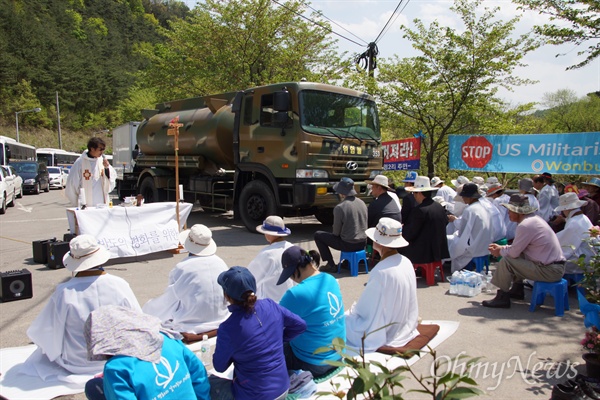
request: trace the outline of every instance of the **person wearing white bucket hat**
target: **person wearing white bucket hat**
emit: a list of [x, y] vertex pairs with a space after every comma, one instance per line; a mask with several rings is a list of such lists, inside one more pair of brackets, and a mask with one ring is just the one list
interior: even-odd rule
[[437, 193], [436, 196], [442, 197], [446, 203], [453, 204], [454, 202], [454, 197], [456, 196], [456, 192], [451, 188], [444, 183], [445, 181], [436, 176], [431, 179], [431, 185], [437, 189]]
[[567, 261], [565, 264], [565, 274], [574, 274], [583, 273], [575, 261], [582, 255], [588, 259], [595, 254], [587, 241], [583, 240], [589, 237], [589, 230], [593, 225], [589, 219], [583, 212], [581, 207], [587, 204], [587, 201], [580, 200], [576, 192], [564, 193], [559, 198], [559, 206], [554, 209], [555, 212], [562, 213], [566, 220], [563, 230], [556, 232], [564, 257]]
[[373, 242], [373, 248], [381, 255], [381, 260], [370, 272], [366, 287], [358, 300], [346, 314], [346, 344], [353, 348], [360, 349], [363, 344], [362, 340], [366, 333], [370, 333], [364, 340], [364, 350], [368, 352], [374, 351], [383, 346], [401, 347], [420, 334], [417, 330], [418, 320], [418, 307], [416, 285], [416, 278], [413, 265], [408, 258], [398, 253], [397, 249], [409, 245], [402, 235], [403, 231], [401, 223], [393, 219], [384, 217], [380, 219], [376, 227], [367, 229], [366, 234]]
[[283, 219], [278, 216], [268, 216], [265, 220], [262, 225], [256, 227], [257, 232], [264, 234], [265, 238], [269, 245], [263, 248], [249, 264], [247, 267], [255, 278], [257, 287], [256, 294], [258, 298], [269, 298], [278, 303], [286, 291], [294, 285], [293, 280], [288, 280], [280, 285], [276, 285], [282, 269], [281, 258], [284, 251], [293, 245], [285, 238], [292, 233], [285, 225]]
[[221, 288], [216, 284], [219, 274], [229, 269], [226, 264], [216, 253], [217, 246], [213, 239], [211, 230], [203, 224], [195, 224], [191, 228], [180, 233], [180, 242], [190, 254], [183, 260], [179, 262], [169, 274], [168, 285], [164, 293], [158, 297], [150, 300], [142, 307], [145, 313], [158, 317], [166, 328], [181, 332], [187, 342], [201, 340], [203, 334], [213, 334], [221, 322], [225, 320], [229, 315]]
[[377, 175], [374, 179], [365, 181], [367, 184], [371, 185], [371, 194], [375, 199], [368, 205], [368, 227], [374, 227], [381, 217], [386, 217], [401, 221], [399, 198], [397, 203], [391, 195], [391, 189], [388, 185], [388, 178], [383, 175]]
[[39, 376], [44, 379], [51, 375], [65, 374], [59, 366], [73, 374], [87, 374], [92, 375], [102, 371], [105, 362], [87, 360], [86, 341], [84, 335], [84, 325], [89, 313], [102, 306], [113, 305], [122, 306], [141, 312], [139, 304], [128, 283], [122, 278], [106, 273], [101, 266], [109, 259], [109, 252], [93, 236], [82, 234], [70, 241], [70, 250], [63, 258], [64, 266], [75, 275], [66, 282], [59, 284], [42, 311], [33, 322], [27, 331], [27, 335], [38, 347], [35, 351], [25, 362], [23, 370], [26, 374]]

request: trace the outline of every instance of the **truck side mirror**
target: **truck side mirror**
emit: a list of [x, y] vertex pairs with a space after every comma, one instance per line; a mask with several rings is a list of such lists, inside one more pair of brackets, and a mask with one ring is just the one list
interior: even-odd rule
[[291, 110], [290, 101], [290, 93], [286, 90], [274, 92], [273, 103], [273, 110], [280, 112], [286, 112]]

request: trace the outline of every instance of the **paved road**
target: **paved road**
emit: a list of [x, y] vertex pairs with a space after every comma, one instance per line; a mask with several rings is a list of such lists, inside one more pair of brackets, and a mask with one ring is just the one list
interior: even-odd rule
[[[576, 297], [571, 293], [571, 309], [562, 318], [554, 316], [552, 299], [547, 299], [547, 305], [533, 313], [528, 312], [530, 293], [526, 293], [526, 300], [514, 303], [510, 310], [494, 310], [481, 307], [480, 302], [491, 297], [489, 293], [470, 298], [448, 295], [449, 284], [445, 282], [428, 288], [420, 277], [418, 281], [419, 311], [423, 319], [460, 321], [460, 328], [451, 338], [438, 347], [438, 354], [444, 359], [454, 360], [457, 355], [464, 354], [483, 357], [478, 367], [473, 370], [475, 379], [492, 399], [514, 399], [549, 398], [553, 384], [565, 380], [565, 369], [582, 361], [579, 341], [584, 334], [583, 319], [577, 308]], [[30, 299], [0, 304], [0, 347], [7, 347], [27, 345], [29, 341], [25, 333], [30, 323], [40, 311], [57, 284], [70, 278], [70, 273], [64, 269], [52, 270], [33, 262], [31, 241], [62, 236], [68, 228], [65, 210], [68, 204], [61, 189], [38, 195], [27, 195], [0, 217], [0, 271], [28, 268], [32, 274], [34, 297]], [[266, 243], [261, 235], [251, 234], [242, 225], [227, 215], [192, 212], [187, 224], [203, 223], [212, 229], [214, 238], [219, 247], [217, 253], [229, 265], [246, 265]], [[122, 277], [130, 283], [141, 304], [163, 292], [170, 269], [186, 255], [162, 252], [154, 255], [108, 265], [108, 272]], [[312, 237], [315, 230], [323, 228], [314, 218], [286, 218], [285, 222], [292, 231], [291, 241], [307, 249], [316, 249]], [[358, 298], [367, 279], [367, 274], [351, 277], [344, 273], [338, 276], [347, 309]], [[428, 375], [431, 365], [431, 358], [423, 358], [414, 367], [418, 374]], [[404, 396], [411, 399], [428, 398], [414, 393]], [[416, 382], [412, 378], [404, 386], [416, 389]], [[84, 399], [83, 395], [63, 397], [65, 399]], [[580, 372], [585, 372], [584, 365], [573, 367]], [[459, 363], [454, 363], [456, 372], [460, 369]]]

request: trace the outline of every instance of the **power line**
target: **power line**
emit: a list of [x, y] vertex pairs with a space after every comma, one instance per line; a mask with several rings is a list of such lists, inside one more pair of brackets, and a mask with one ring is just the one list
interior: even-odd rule
[[408, 4], [409, 4], [410, 0], [407, 0], [407, 1], [398, 14], [396, 14], [396, 17], [395, 17], [393, 22], [389, 26], [386, 31], [382, 33], [384, 34], [380, 34], [380, 39], [387, 34], [387, 33], [391, 28], [393, 23], [397, 20], [400, 15], [404, 10]]
[[400, 7], [404, 0], [400, 0], [394, 11], [379, 34], [375, 40], [374, 39], [374, 43], [377, 43], [378, 41], [382, 36], [384, 32], [390, 23], [392, 19]]
[[336, 22], [324, 15], [323, 12], [314, 8], [308, 4], [307, 3], [303, 3], [304, 5], [317, 13], [332, 23], [349, 33], [353, 36], [359, 40], [363, 41], [368, 46], [368, 42], [359, 37], [355, 34], [342, 26]]
[[318, 26], [324, 29], [330, 33], [334, 34], [355, 44], [362, 47], [363, 45], [334, 31], [330, 28], [310, 19], [299, 13], [282, 4], [276, 0], [271, 0], [275, 3], [300, 17], [305, 19], [313, 24]]

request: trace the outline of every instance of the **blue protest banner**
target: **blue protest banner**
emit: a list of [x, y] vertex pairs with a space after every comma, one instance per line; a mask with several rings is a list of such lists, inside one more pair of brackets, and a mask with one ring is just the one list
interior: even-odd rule
[[600, 132], [589, 132], [585, 133], [491, 135], [449, 135], [449, 169], [489, 172], [522, 173], [534, 173], [547, 172], [554, 174], [600, 175]]

